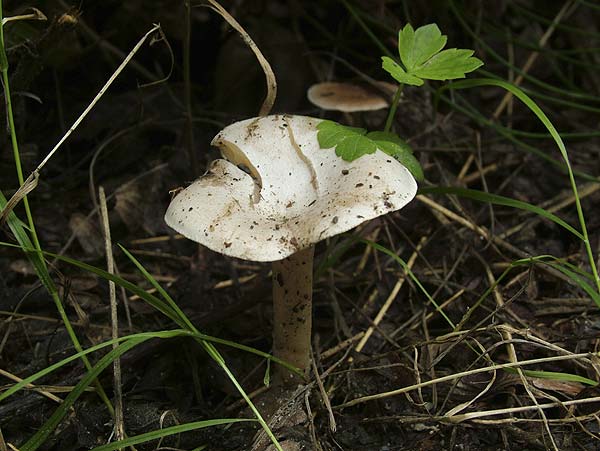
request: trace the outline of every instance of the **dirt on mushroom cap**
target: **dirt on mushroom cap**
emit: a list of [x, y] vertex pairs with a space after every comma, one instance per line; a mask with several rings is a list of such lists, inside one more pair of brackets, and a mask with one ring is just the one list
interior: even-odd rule
[[[415, 196], [417, 187], [414, 179], [407, 169], [394, 159], [380, 151], [364, 156], [353, 162], [346, 162], [340, 159], [330, 150], [321, 149], [316, 139], [318, 119], [303, 116], [273, 115], [234, 123], [219, 133], [213, 141], [231, 161], [221, 159], [213, 162], [208, 172], [178, 194], [171, 203], [165, 216], [167, 224], [183, 235], [218, 252], [234, 257], [256, 261], [272, 261], [279, 260], [328, 237], [347, 231], [365, 221], [401, 208]], [[240, 161], [250, 162], [252, 168], [247, 172], [237, 166]]]

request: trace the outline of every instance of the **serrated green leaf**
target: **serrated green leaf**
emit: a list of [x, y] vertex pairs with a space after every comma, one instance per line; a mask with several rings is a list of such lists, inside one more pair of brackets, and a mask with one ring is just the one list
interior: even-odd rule
[[399, 33], [398, 46], [402, 66], [389, 57], [382, 57], [382, 68], [388, 72], [398, 82], [415, 86], [423, 85], [424, 79], [439, 80], [447, 80], [465, 77], [466, 73], [471, 72], [483, 65], [482, 61], [472, 56], [474, 51], [466, 49], [452, 49], [442, 50], [447, 41], [447, 37], [443, 35], [436, 24], [429, 24], [415, 29], [408, 23]]
[[407, 153], [400, 153], [402, 154], [397, 154], [393, 157], [399, 161], [402, 165], [406, 167], [413, 176], [418, 183], [424, 181], [424, 173], [422, 168], [419, 162], [413, 154]]
[[409, 23], [399, 34], [399, 51], [401, 60], [409, 73], [415, 68], [428, 60], [443, 49], [447, 41], [447, 37], [443, 35], [436, 24], [430, 24], [420, 27], [414, 33]]
[[404, 71], [405, 70], [393, 60], [386, 56], [382, 56], [382, 68], [388, 72], [394, 79], [400, 83], [416, 86], [421, 86], [424, 82], [419, 78], [409, 74]]
[[412, 53], [414, 45], [415, 35], [414, 29], [411, 24], [406, 24], [404, 28], [399, 31], [398, 36], [398, 46], [400, 58], [403, 63], [407, 69], [411, 67]]
[[317, 138], [321, 148], [326, 149], [336, 146], [340, 141], [353, 134], [362, 135], [366, 134], [366, 130], [361, 128], [343, 126], [335, 122], [327, 120], [323, 120], [317, 127], [318, 131]]
[[406, 167], [417, 181], [422, 181], [424, 177], [422, 169], [418, 161], [412, 154], [412, 150], [406, 142], [393, 133], [376, 131], [367, 133], [365, 129], [348, 127], [326, 120], [317, 125], [318, 132], [317, 137], [321, 149], [335, 148], [336, 155], [347, 161], [353, 161], [366, 154], [372, 154], [378, 149], [393, 157]]
[[351, 162], [364, 155], [374, 153], [377, 149], [376, 143], [365, 136], [356, 133], [347, 136], [340, 141], [337, 146], [335, 151], [337, 156], [341, 157], [343, 160]]
[[417, 181], [424, 181], [424, 174], [420, 164], [417, 159], [413, 156], [413, 150], [410, 145], [396, 134], [388, 132], [375, 131], [373, 132], [369, 132], [366, 136], [375, 142], [378, 148], [389, 155], [393, 157], [406, 167]]
[[412, 153], [412, 149], [404, 142], [405, 146], [401, 146], [392, 141], [382, 140], [375, 140], [376, 147], [387, 154], [393, 157], [409, 170], [413, 176], [417, 181], [424, 181], [424, 174], [420, 164]]
[[414, 70], [414, 75], [425, 79], [442, 80], [461, 78], [465, 78], [465, 74], [474, 70], [483, 65], [482, 61], [472, 56], [474, 51], [465, 49], [447, 49], [434, 56], [422, 65]]
[[381, 131], [374, 131], [373, 132], [369, 132], [366, 136], [375, 141], [388, 141], [396, 144], [409, 153], [412, 154], [413, 150], [411, 146], [404, 140], [394, 133]]

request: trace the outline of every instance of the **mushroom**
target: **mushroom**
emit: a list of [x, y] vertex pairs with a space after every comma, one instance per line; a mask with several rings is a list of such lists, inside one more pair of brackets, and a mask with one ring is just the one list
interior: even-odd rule
[[310, 102], [321, 109], [339, 111], [348, 113], [352, 112], [371, 111], [383, 109], [389, 106], [389, 100], [395, 93], [397, 86], [383, 81], [373, 81], [374, 86], [363, 86], [351, 83], [343, 82], [324, 82], [315, 84], [310, 87], [307, 92], [307, 97]]
[[[169, 206], [165, 216], [166, 223], [184, 236], [222, 254], [246, 260], [272, 263], [273, 291], [273, 355], [299, 368], [306, 376], [310, 363], [313, 257], [315, 243], [349, 230], [368, 220], [402, 208], [415, 196], [417, 187], [414, 178], [402, 164], [380, 150], [351, 162], [342, 161], [333, 151], [320, 148], [317, 139], [317, 126], [322, 120], [309, 117], [288, 115], [272, 115], [237, 122], [225, 128], [213, 139], [212, 144], [220, 148], [223, 158], [212, 162], [208, 171], [189, 186], [178, 193]], [[275, 370], [274, 379], [281, 382], [297, 380], [297, 376], [279, 365]]]

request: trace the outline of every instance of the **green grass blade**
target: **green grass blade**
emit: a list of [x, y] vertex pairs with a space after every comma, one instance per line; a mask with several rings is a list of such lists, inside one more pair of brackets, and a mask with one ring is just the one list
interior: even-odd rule
[[[447, 103], [450, 107], [462, 113], [471, 118], [482, 126], [489, 127], [494, 130], [500, 135], [520, 148], [528, 152], [533, 154], [558, 168], [563, 172], [568, 173], [568, 168], [564, 162], [557, 160], [535, 147], [524, 142], [524, 141], [517, 139], [515, 135], [510, 128], [500, 126], [491, 120], [485, 117], [469, 104], [466, 100], [461, 98], [460, 101], [463, 105], [453, 101], [449, 97], [441, 95], [436, 95], [434, 103], [437, 105], [438, 99], [440, 99]], [[600, 182], [600, 178], [581, 171], [573, 171], [577, 176], [588, 181], [596, 182]]]
[[[20, 248], [25, 252], [26, 256], [32, 265], [38, 277], [46, 289], [50, 292], [57, 290], [53, 282], [49, 275], [46, 267], [41, 260], [40, 255], [35, 248], [28, 233], [26, 224], [18, 218], [14, 212], [10, 212], [7, 217], [6, 221]], [[4, 209], [7, 203], [7, 199], [0, 190], [0, 212]]]
[[479, 34], [468, 25], [460, 13], [453, 0], [450, 0], [449, 5], [458, 22], [463, 28], [474, 40], [479, 48], [483, 50], [487, 56], [491, 57], [518, 75], [522, 76], [527, 81], [551, 92], [555, 92], [558, 94], [574, 98], [589, 100], [596, 101], [598, 96], [591, 95], [583, 92], [576, 92], [565, 90], [542, 81], [523, 70], [521, 67], [516, 66], [503, 57], [491, 46], [481, 38]]
[[544, 209], [528, 203], [514, 199], [477, 190], [457, 187], [425, 187], [419, 189], [419, 194], [441, 194], [456, 195], [460, 197], [466, 198], [482, 202], [511, 207], [531, 212], [547, 219], [566, 229], [578, 238], [584, 240], [583, 235], [577, 230], [560, 218]]
[[[226, 374], [255, 416], [257, 420], [278, 451], [283, 451], [278, 441], [266, 422], [252, 401], [229, 368], [221, 355], [214, 345], [204, 340], [198, 339], [197, 341], [201, 344], [210, 357], [217, 363]], [[184, 328], [186, 328], [197, 333], [198, 331], [188, 318], [179, 308], [175, 302], [156, 280], [131, 253], [122, 247], [120, 247], [140, 271], [145, 278], [155, 287], [168, 304], [176, 313]], [[286, 364], [286, 368], [290, 368], [299, 375], [303, 374], [298, 369]]]
[[565, 265], [561, 263], [559, 259], [555, 259], [557, 260], [553, 262], [546, 262], [546, 264], [559, 271], [567, 276], [583, 290], [585, 291], [596, 304], [600, 309], [600, 294], [582, 277], [576, 272], [572, 270]]
[[577, 270], [571, 269], [572, 265], [559, 258], [547, 254], [529, 258], [517, 260], [511, 263], [511, 267], [507, 268], [507, 271], [514, 267], [533, 263], [531, 262], [545, 264], [564, 274], [576, 285], [586, 292], [596, 304], [600, 307], [600, 294], [596, 292], [592, 286], [586, 281], [586, 277], [590, 281], [594, 280], [592, 276], [579, 269]]
[[150, 338], [136, 338], [124, 342], [101, 358], [92, 368], [80, 381], [66, 397], [63, 402], [40, 428], [26, 443], [20, 447], [20, 451], [35, 451], [43, 444], [56, 428], [67, 413], [74, 403], [90, 384], [94, 382], [100, 373], [116, 359], [137, 345], [145, 341]]
[[600, 295], [600, 276], [597, 269], [595, 259], [589, 239], [584, 215], [579, 196], [577, 186], [566, 148], [558, 132], [550, 120], [546, 115], [532, 99], [519, 88], [505, 81], [492, 79], [469, 79], [471, 80], [460, 81], [440, 88], [439, 93], [447, 89], [462, 89], [483, 86], [492, 86], [502, 88], [509, 92], [524, 103], [536, 116], [542, 123], [548, 131], [554, 140], [562, 156], [567, 168], [571, 188], [574, 195], [577, 213], [581, 229], [582, 239], [587, 253], [588, 261], [595, 279], [596, 290]]
[[[521, 369], [522, 373], [527, 376], [530, 377], [553, 380], [564, 382], [577, 382], [582, 383], [586, 385], [593, 386], [597, 386], [598, 382], [588, 378], [581, 376], [573, 374], [568, 373], [533, 370], [529, 370]], [[518, 370], [514, 368], [504, 368], [504, 372], [505, 371], [509, 373], [518, 374]]]
[[573, 272], [578, 275], [583, 277], [593, 284], [594, 280], [593, 275], [589, 273], [581, 268], [563, 259], [557, 259], [560, 263], [560, 264]]
[[[144, 290], [136, 285], [118, 276], [109, 273], [104, 270], [68, 257], [48, 252], [43, 252], [44, 255], [48, 256], [72, 265], [112, 281], [117, 285], [138, 296], [170, 318], [179, 325], [178, 315], [166, 308], [164, 302]], [[261, 357], [283, 366], [292, 371], [300, 374], [298, 369], [286, 362], [270, 354], [251, 347], [228, 340], [223, 339], [200, 333], [196, 328], [190, 329], [183, 324], [181, 327], [191, 336], [198, 339], [220, 344], [254, 354]], [[18, 248], [20, 247], [10, 243], [0, 242], [0, 246]], [[85, 355], [89, 352], [81, 352], [81, 355]], [[175, 305], [174, 301], [169, 297], [171, 301]]]
[[[533, 89], [523, 87], [522, 90], [529, 96], [538, 100], [543, 100], [547, 103], [568, 107], [574, 110], [579, 110], [597, 114], [600, 113], [600, 107], [598, 107], [584, 104], [580, 102], [567, 100], [540, 92]], [[481, 69], [480, 74], [485, 77], [488, 77], [492, 79], [502, 80], [502, 78], [491, 72]], [[599, 101], [599, 99], [595, 97], [594, 101]]]
[[387, 255], [392, 258], [401, 266], [408, 276], [417, 286], [423, 293], [435, 308], [437, 312], [441, 315], [452, 328], [456, 327], [450, 318], [446, 314], [421, 283], [408, 266], [405, 261], [392, 251], [383, 246], [376, 243], [365, 239], [360, 239], [360, 241]]
[[[187, 330], [176, 330], [152, 332], [140, 333], [109, 340], [72, 355], [41, 370], [13, 385], [7, 390], [0, 394], [0, 403], [28, 385], [43, 377], [48, 375], [71, 362], [89, 354], [105, 348], [111, 346], [116, 343], [121, 343], [128, 340], [149, 339], [153, 338], [164, 339], [185, 336], [193, 336], [195, 335]], [[203, 339], [209, 339], [212, 337], [202, 336]]]
[[112, 451], [119, 450], [123, 448], [139, 444], [173, 435], [191, 431], [204, 428], [243, 422], [257, 422], [253, 419], [231, 419], [226, 418], [222, 419], [216, 419], [193, 422], [174, 426], [158, 430], [153, 431], [135, 436], [119, 441], [114, 442], [94, 448], [90, 451]]
[[[25, 254], [32, 265], [37, 276], [53, 301], [69, 337], [74, 347], [78, 351], [82, 351], [83, 349], [66, 313], [56, 286], [49, 272], [39, 243], [33, 243], [28, 233], [25, 228], [25, 224], [11, 211], [7, 217], [7, 223], [16, 240], [19, 245], [13, 247], [19, 247]], [[99, 396], [105, 404], [111, 415], [114, 415], [114, 409], [100, 383], [96, 381], [95, 384]], [[6, 207], [7, 200], [0, 189], [0, 212]], [[84, 354], [82, 360], [87, 369], [91, 370], [91, 364]]]
[[119, 247], [136, 267], [148, 282], [153, 286], [166, 302], [167, 304], [174, 313], [178, 319], [178, 322], [181, 326], [190, 330], [195, 330], [195, 327], [173, 299], [171, 297], [158, 282], [132, 254], [125, 248], [119, 244]]
[[77, 260], [72, 258], [55, 254], [49, 252], [45, 252], [45, 255], [52, 257], [91, 273], [95, 274], [104, 279], [111, 281], [143, 299], [159, 311], [179, 325], [177, 314], [167, 305], [163, 301], [136, 285], [116, 275], [114, 275], [102, 269]]
[[[42, 254], [64, 262], [88, 272], [92, 273], [106, 280], [111, 281], [143, 299], [166, 316], [177, 323], [177, 315], [165, 303], [155, 296], [146, 292], [145, 290], [130, 282], [116, 275], [110, 273], [102, 269], [66, 256], [56, 254], [49, 252], [43, 251]], [[36, 251], [32, 246], [30, 241], [22, 243], [18, 246], [10, 243], [0, 242], [0, 246], [20, 248], [28, 254]]]
[[[198, 334], [201, 334], [177, 304], [158, 282], [130, 252], [126, 250], [123, 246], [119, 246], [129, 259], [133, 262], [136, 267], [142, 274], [152, 285], [157, 290], [180, 319], [180, 323], [183, 328]], [[298, 374], [302, 375], [301, 371], [288, 363], [271, 355], [250, 347], [226, 340], [213, 337], [210, 337], [210, 342], [215, 343], [222, 344], [258, 355], [278, 364], [282, 365], [289, 370]]]
[[34, 382], [39, 379], [50, 374], [65, 365], [84, 356], [112, 345], [116, 343], [120, 343], [128, 340], [141, 338], [146, 339], [156, 338], [157, 339], [165, 339], [185, 336], [204, 341], [219, 344], [250, 353], [282, 365], [292, 371], [297, 371], [297, 369], [283, 361], [267, 353], [242, 344], [204, 334], [181, 329], [174, 329], [174, 330], [150, 332], [129, 335], [114, 339], [108, 340], [76, 353], [49, 366], [13, 385], [8, 389], [0, 394], [0, 402], [6, 399], [29, 384]]

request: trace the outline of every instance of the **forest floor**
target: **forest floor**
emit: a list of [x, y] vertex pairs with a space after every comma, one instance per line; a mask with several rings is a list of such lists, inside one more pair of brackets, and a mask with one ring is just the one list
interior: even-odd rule
[[[255, 41], [275, 70], [279, 90], [274, 112], [311, 115], [377, 131], [386, 120], [387, 110], [348, 114], [323, 111], [307, 102], [306, 89], [320, 80], [357, 81], [364, 75], [393, 82], [381, 68], [382, 47], [395, 55], [398, 29], [408, 21], [416, 26], [435, 22], [448, 37], [448, 47], [472, 48], [485, 65], [474, 77], [496, 76], [522, 86], [563, 136], [579, 190], [574, 194], [558, 146], [531, 110], [496, 86], [444, 92], [438, 105], [433, 100], [440, 83], [405, 88], [393, 129], [411, 144], [427, 178], [419, 187], [452, 187], [494, 194], [539, 207], [569, 223], [576, 233], [527, 209], [468, 198], [455, 191], [423, 192], [402, 210], [374, 220], [316, 246], [313, 347], [315, 368], [309, 384], [282, 398], [295, 401], [273, 431], [292, 450], [600, 450], [600, 359], [600, 302], [590, 262], [600, 256], [600, 51], [600, 10], [594, 2], [499, 2], [273, 1], [223, 2]], [[108, 281], [81, 264], [107, 268], [97, 189], [105, 189], [117, 276], [148, 292], [159, 294], [117, 244], [125, 247], [164, 288], [200, 332], [267, 352], [271, 352], [271, 266], [224, 257], [179, 236], [163, 220], [173, 190], [189, 185], [219, 155], [208, 143], [221, 128], [237, 120], [256, 116], [265, 94], [263, 72], [239, 36], [210, 8], [170, 1], [80, 2], [41, 0], [31, 3], [4, 1], [4, 16], [28, 13], [24, 6], [36, 6], [48, 21], [20, 21], [4, 26], [15, 123], [24, 175], [29, 175], [73, 124], [132, 48], [158, 22], [165, 38], [144, 45], [41, 172], [37, 187], [27, 196], [42, 250], [73, 259], [80, 265], [47, 254], [46, 263], [62, 304], [84, 350], [112, 338]], [[122, 425], [128, 437], [208, 419], [253, 417], [228, 377], [197, 341], [182, 337], [146, 340], [121, 356]], [[78, 358], [0, 402], [0, 449], [77, 451], [98, 447], [112, 440], [115, 420], [92, 383], [48, 431], [48, 422], [88, 371]], [[53, 300], [21, 248], [0, 246], [0, 395], [19, 381], [77, 352]], [[190, 430], [135, 446], [139, 450], [251, 450], [260, 428], [255, 422]], [[119, 335], [170, 330], [178, 327], [137, 293], [117, 287]], [[248, 394], [264, 388], [265, 358], [218, 344], [227, 366]], [[0, 190], [9, 199], [19, 187], [10, 138], [3, 120], [0, 138]], [[111, 365], [97, 377], [111, 403], [116, 401]], [[17, 244], [13, 231], [4, 223], [0, 229], [1, 242]], [[580, 235], [579, 200], [593, 259]], [[88, 355], [93, 366], [108, 352], [103, 350]], [[14, 211], [23, 222], [27, 219], [22, 202]], [[411, 276], [392, 254], [409, 264]], [[385, 252], [355, 237], [378, 243]]]

